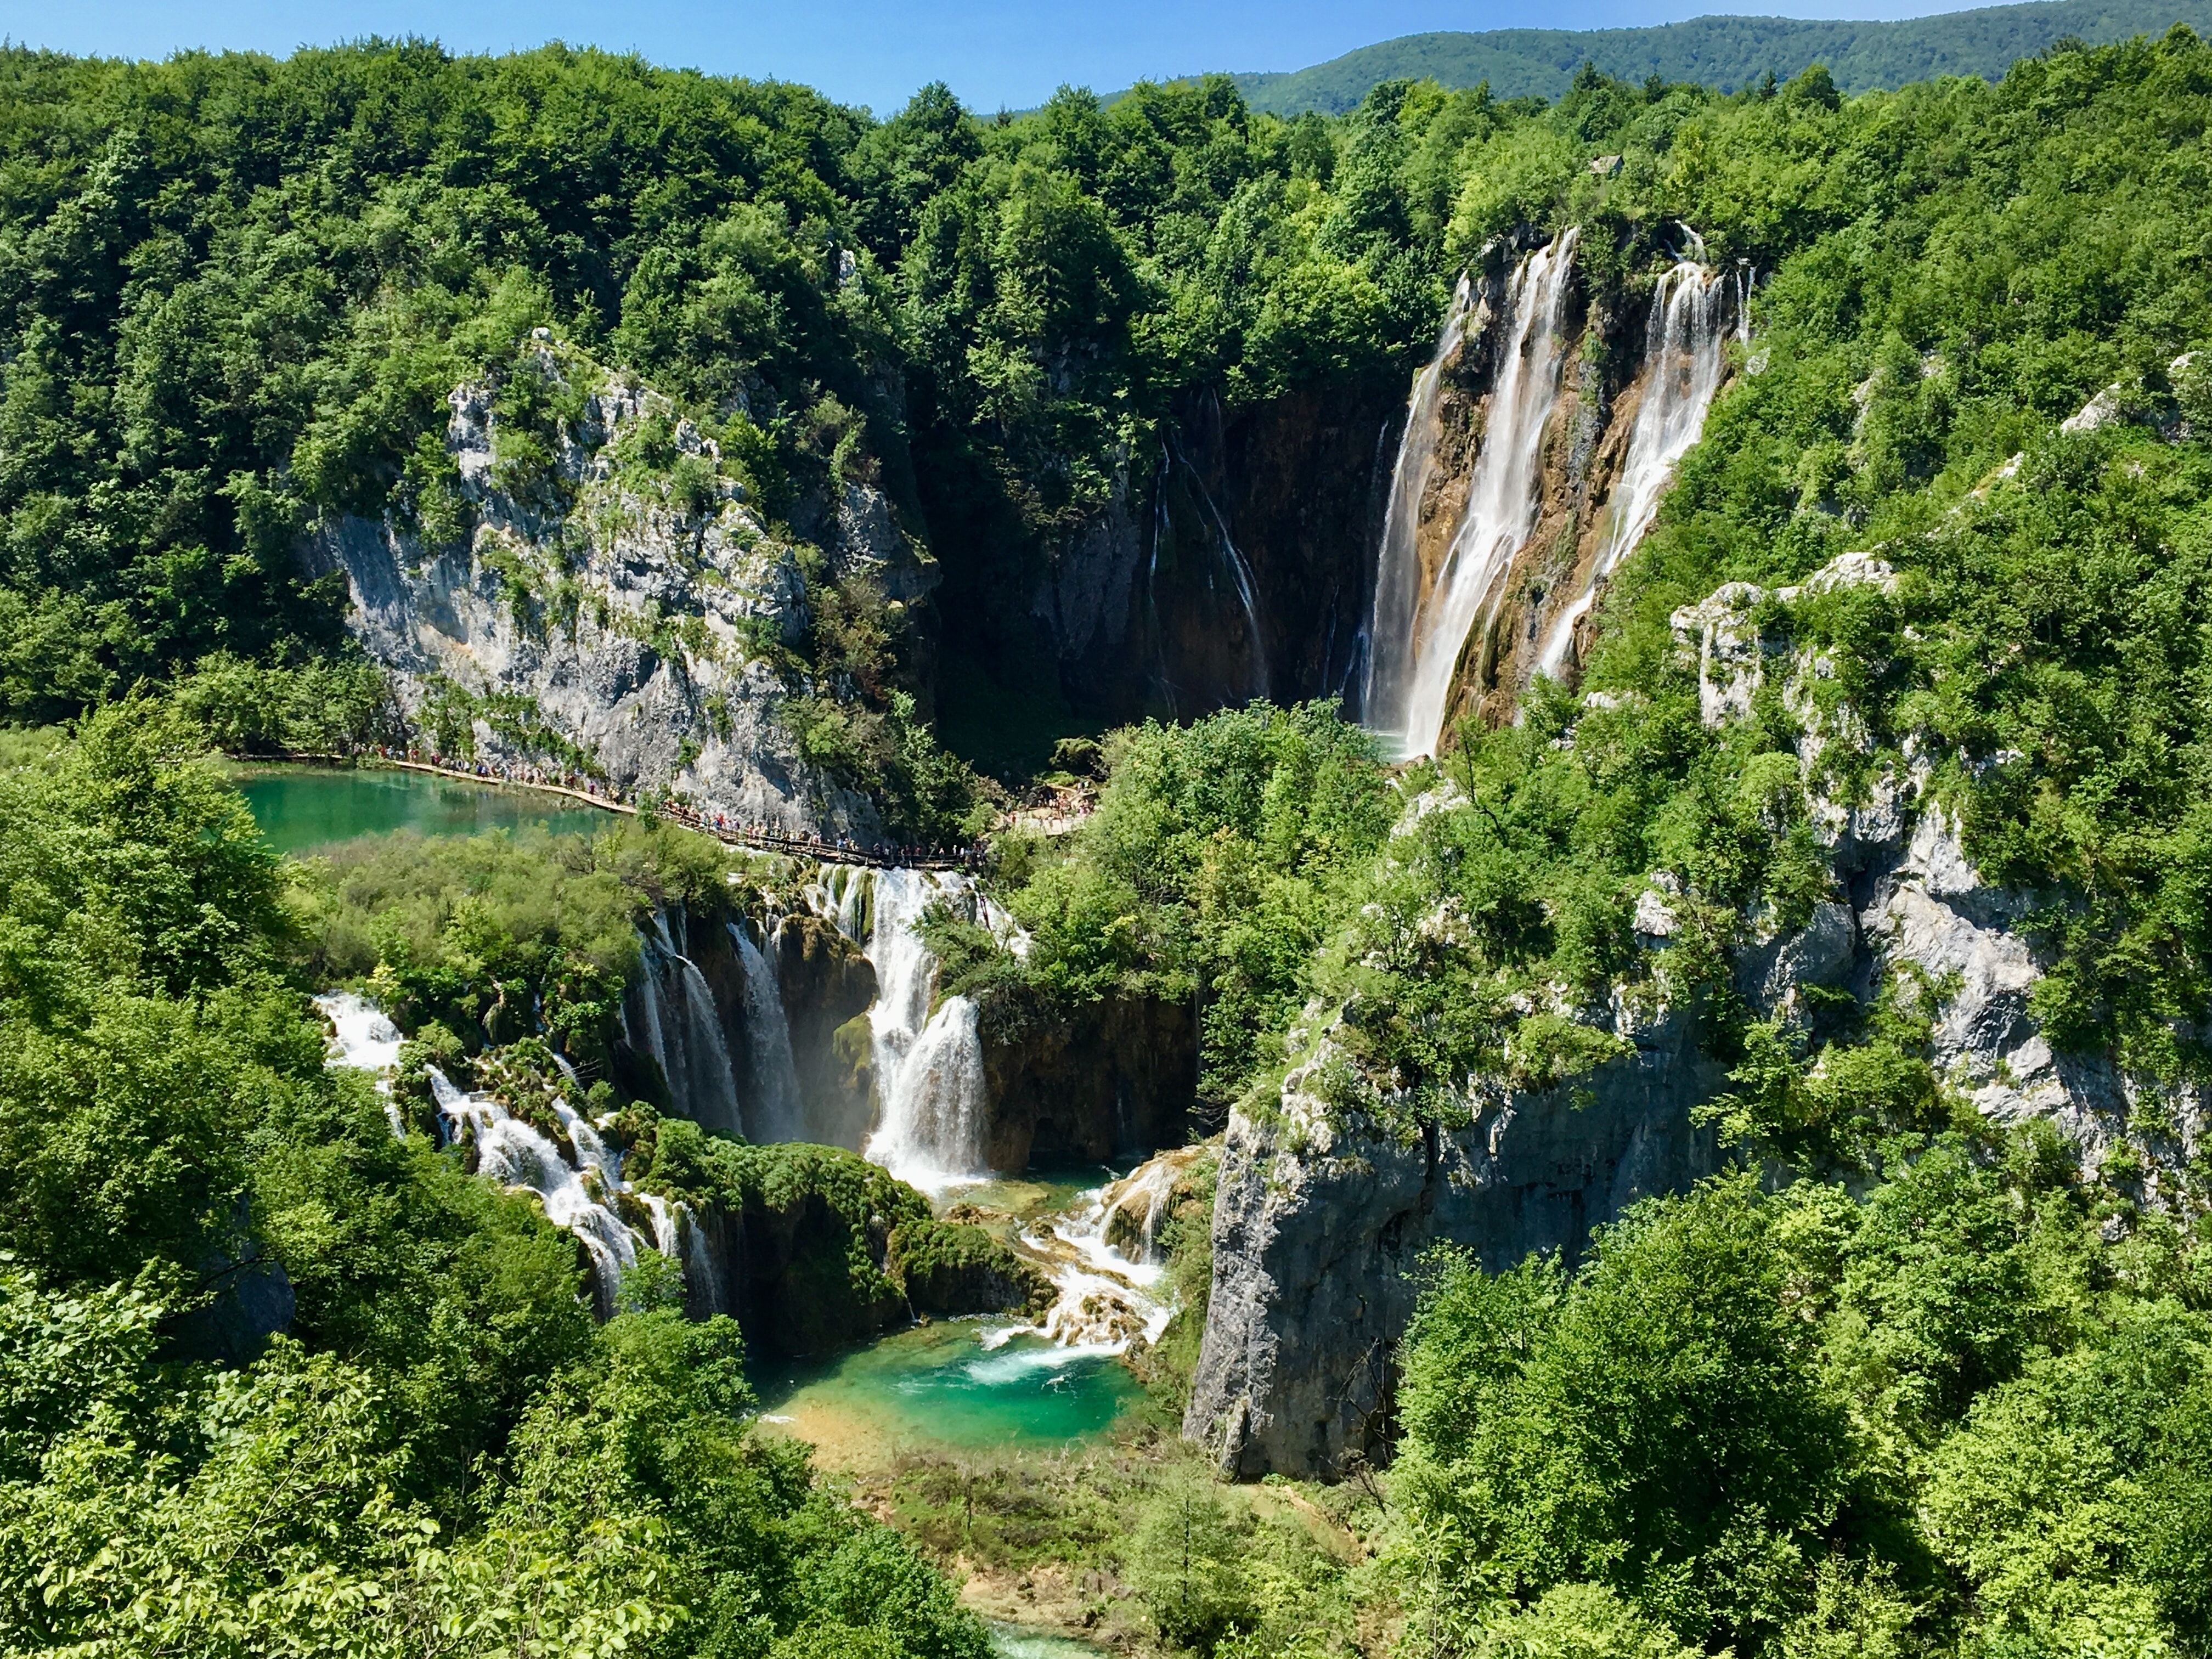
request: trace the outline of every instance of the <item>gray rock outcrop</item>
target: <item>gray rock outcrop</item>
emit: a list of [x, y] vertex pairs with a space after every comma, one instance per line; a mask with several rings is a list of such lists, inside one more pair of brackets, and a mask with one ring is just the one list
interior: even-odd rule
[[878, 827], [872, 801], [805, 761], [784, 714], [794, 690], [838, 699], [851, 688], [795, 680], [790, 650], [805, 638], [818, 583], [866, 579], [898, 608], [923, 604], [938, 580], [936, 563], [904, 533], [890, 505], [872, 485], [849, 482], [809, 518], [823, 544], [819, 560], [774, 534], [723, 470], [714, 442], [678, 416], [669, 401], [546, 341], [536, 343], [539, 373], [583, 390], [581, 418], [562, 428], [546, 489], [520, 493], [501, 464], [500, 421], [489, 388], [468, 384], [453, 391], [445, 444], [473, 528], [452, 545], [429, 545], [393, 518], [331, 517], [313, 528], [300, 556], [313, 574], [343, 573], [352, 599], [351, 627], [370, 657], [391, 672], [401, 707], [419, 731], [459, 726], [467, 750], [494, 761], [590, 771], [625, 792], [665, 787], [703, 811], [788, 834], [842, 833], [868, 839]]
[[[1464, 1125], [1408, 1142], [1324, 1104], [1307, 1087], [1331, 1047], [1325, 1032], [1267, 1115], [1233, 1114], [1224, 1144], [1212, 1231], [1214, 1265], [1207, 1324], [1182, 1431], [1232, 1475], [1339, 1474], [1386, 1437], [1394, 1354], [1416, 1298], [1410, 1271], [1430, 1244], [1447, 1242], [1474, 1251], [1493, 1271], [1547, 1249], [1574, 1260], [1589, 1233], [1643, 1195], [1680, 1189], [1716, 1167], [1717, 1147], [1691, 1113], [1726, 1086], [1725, 1067], [1698, 1049], [1690, 1019], [1620, 992], [1577, 1017], [1633, 1046], [1584, 1079], [1584, 1094], [1515, 1092], [1471, 1079]], [[1883, 768], [1843, 800], [1827, 793], [1835, 744], [1871, 754], [1853, 711], [1814, 694], [1834, 666], [1761, 623], [1798, 596], [1843, 583], [1892, 583], [1881, 561], [1856, 554], [1774, 595], [1737, 583], [1674, 615], [1675, 650], [1699, 675], [1701, 710], [1711, 726], [1744, 717], [1770, 684], [1796, 720], [1804, 806], [1835, 879], [1802, 927], [1782, 928], [1765, 915], [1743, 918], [1734, 962], [1735, 990], [1759, 1017], [1791, 1018], [1808, 987], [1848, 988], [1868, 1003], [1893, 974], [1910, 974], [1936, 994], [1929, 1058], [1946, 1085], [1991, 1121], [2051, 1123], [2094, 1176], [2124, 1145], [2139, 1197], [2156, 1204], [2169, 1176], [2212, 1143], [2212, 1103], [2203, 1091], [2130, 1077], [2106, 1056], [2056, 1052], [2035, 1018], [2032, 995], [2044, 971], [2027, 925], [2031, 897], [1990, 886], [1966, 856], [1955, 817], [1932, 793], [1933, 769], [1907, 746], [1905, 769]], [[1660, 947], [1675, 930], [1683, 884], [1666, 870], [1653, 872], [1633, 913], [1639, 943]], [[1465, 805], [1447, 788], [1408, 801], [1406, 819]]]

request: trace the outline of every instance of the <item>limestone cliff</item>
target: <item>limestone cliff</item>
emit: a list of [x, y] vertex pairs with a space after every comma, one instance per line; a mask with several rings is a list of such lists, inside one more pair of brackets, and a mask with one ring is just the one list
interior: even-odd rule
[[841, 582], [869, 584], [896, 621], [925, 604], [938, 579], [935, 562], [905, 533], [890, 502], [870, 483], [832, 481], [832, 496], [795, 512], [820, 544], [801, 544], [774, 533], [709, 440], [657, 394], [542, 337], [526, 349], [523, 366], [573, 404], [535, 475], [518, 463], [491, 386], [464, 385], [453, 391], [444, 446], [461, 507], [461, 532], [441, 543], [398, 520], [337, 516], [316, 525], [301, 552], [312, 571], [343, 574], [352, 600], [351, 628], [372, 658], [392, 672], [402, 707], [427, 741], [447, 751], [593, 773], [625, 792], [666, 788], [703, 810], [790, 833], [877, 834], [878, 811], [866, 795], [805, 758], [789, 714], [794, 696], [849, 699], [854, 688], [814, 674], [794, 655], [824, 590]]
[[[1492, 1079], [1470, 1079], [1462, 1123], [1407, 1141], [1324, 1104], [1308, 1086], [1331, 1056], [1327, 1010], [1310, 1011], [1304, 1065], [1291, 1073], [1272, 1111], [1235, 1113], [1224, 1143], [1212, 1234], [1214, 1262], [1209, 1316], [1183, 1430], [1235, 1474], [1337, 1473], [1388, 1438], [1393, 1346], [1403, 1332], [1415, 1291], [1406, 1273], [1431, 1243], [1472, 1248], [1494, 1270], [1540, 1249], [1577, 1256], [1589, 1231], [1643, 1195], [1679, 1189], [1716, 1166], [1716, 1143], [1692, 1111], [1725, 1087], [1725, 1068], [1700, 1050], [1688, 1014], [1620, 993], [1577, 1016], [1632, 1046], [1583, 1080], [1585, 1093], [1516, 1091]], [[1900, 969], [1937, 992], [1929, 1057], [1949, 1089], [1993, 1122], [2048, 1121], [2095, 1175], [2115, 1155], [2143, 1202], [2160, 1202], [2168, 1177], [2212, 1145], [2212, 1102], [2202, 1088], [2152, 1084], [2100, 1057], [2057, 1053], [2039, 1027], [2031, 997], [2043, 970], [2025, 923], [2027, 899], [1990, 886], [1974, 868], [1923, 763], [1881, 773], [1846, 803], [1824, 793], [1824, 753], [1863, 739], [1850, 709], [1814, 696], [1834, 665], [1774, 629], [1794, 600], [1830, 585], [1893, 580], [1880, 559], [1851, 554], [1797, 587], [1770, 593], [1737, 583], [1674, 617], [1677, 653], [1698, 670], [1702, 716], [1710, 726], [1747, 717], [1761, 688], [1776, 689], [1802, 731], [1796, 748], [1812, 823], [1834, 881], [1802, 926], [1783, 930], [1765, 915], [1743, 917], [1733, 961], [1736, 990], [1757, 1015], [1788, 1014], [1810, 986], [1850, 988], [1863, 1003]], [[1680, 884], [1658, 870], [1635, 909], [1639, 943], [1659, 948], [1676, 927]]]

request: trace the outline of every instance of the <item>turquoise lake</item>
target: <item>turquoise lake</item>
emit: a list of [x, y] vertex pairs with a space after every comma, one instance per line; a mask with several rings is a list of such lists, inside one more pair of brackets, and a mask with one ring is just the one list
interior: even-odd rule
[[267, 842], [279, 854], [305, 854], [362, 836], [407, 830], [426, 836], [458, 836], [542, 823], [556, 834], [592, 834], [614, 827], [616, 816], [556, 795], [524, 788], [480, 785], [398, 769], [275, 767], [240, 769], [233, 775]]

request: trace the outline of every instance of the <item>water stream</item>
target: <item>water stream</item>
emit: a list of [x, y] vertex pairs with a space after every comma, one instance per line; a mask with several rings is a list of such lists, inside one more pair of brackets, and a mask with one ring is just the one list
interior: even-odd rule
[[1703, 243], [1692, 240], [1692, 252], [1660, 276], [1647, 322], [1644, 390], [1620, 474], [1613, 486], [1600, 545], [1581, 587], [1547, 631], [1535, 672], [1558, 678], [1577, 649], [1577, 627], [1592, 608], [1605, 582], [1649, 531], [1677, 463], [1698, 440], [1705, 419], [1723, 375], [1729, 298], [1741, 284], [1702, 265]]
[[[759, 1141], [799, 1140], [807, 1138], [804, 1109], [787, 1012], [773, 958], [753, 942], [748, 925], [734, 921], [727, 926], [741, 969], [752, 1097], [746, 1118], [750, 1137]], [[773, 927], [764, 930], [771, 941], [775, 936]]]
[[[1571, 228], [1522, 261], [1508, 283], [1498, 373], [1463, 510], [1433, 587], [1415, 614], [1412, 627], [1395, 635], [1373, 628], [1375, 697], [1365, 713], [1370, 728], [1394, 736], [1400, 752], [1408, 757], [1433, 753], [1440, 740], [1460, 659], [1475, 628], [1495, 606], [1506, 570], [1534, 526], [1543, 432], [1559, 396], [1565, 355], [1563, 320], [1577, 232]], [[1393, 495], [1415, 486], [1394, 479]], [[1394, 595], [1403, 591], [1401, 576], [1391, 584]]]
[[677, 1111], [708, 1127], [737, 1135], [747, 1132], [733, 1070], [712, 991], [701, 970], [671, 937], [666, 915], [656, 914], [644, 936], [640, 970], [623, 1003], [623, 1036], [635, 1052], [650, 1055], [660, 1068]]
[[1360, 705], [1363, 711], [1403, 708], [1411, 690], [1404, 682], [1412, 666], [1411, 654], [1394, 646], [1411, 639], [1423, 596], [1424, 579], [1418, 544], [1421, 504], [1434, 472], [1437, 433], [1436, 412], [1445, 365], [1462, 345], [1474, 300], [1471, 278], [1462, 276], [1431, 358], [1416, 377], [1394, 466], [1377, 567], [1376, 585], [1365, 639], [1365, 669]]

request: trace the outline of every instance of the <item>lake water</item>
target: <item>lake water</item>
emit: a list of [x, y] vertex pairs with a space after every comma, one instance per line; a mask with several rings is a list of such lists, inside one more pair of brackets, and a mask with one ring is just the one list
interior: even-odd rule
[[553, 833], [591, 835], [615, 827], [616, 816], [553, 794], [522, 788], [480, 785], [398, 769], [276, 767], [240, 769], [233, 775], [267, 842], [279, 854], [302, 854], [365, 836], [410, 830], [426, 836], [455, 836], [544, 823]]
[[885, 1465], [901, 1453], [933, 1450], [1045, 1449], [1103, 1435], [1145, 1401], [1144, 1390], [1112, 1354], [1054, 1345], [1033, 1335], [1018, 1334], [991, 1347], [986, 1341], [1005, 1329], [1006, 1320], [958, 1319], [911, 1328], [824, 1362], [756, 1370], [765, 1418], [771, 1425], [813, 1443], [831, 1465], [850, 1468]]

